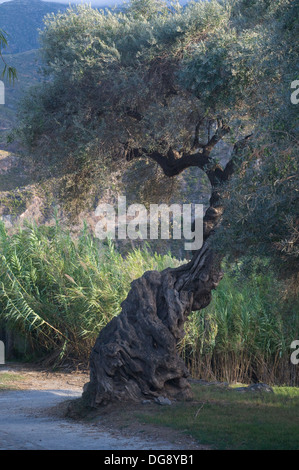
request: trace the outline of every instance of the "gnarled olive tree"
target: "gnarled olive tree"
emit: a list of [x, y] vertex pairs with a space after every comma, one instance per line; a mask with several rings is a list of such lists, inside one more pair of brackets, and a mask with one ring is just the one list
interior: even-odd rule
[[143, 398], [153, 398], [161, 395], [179, 399], [191, 397], [190, 385], [187, 379], [189, 374], [183, 360], [178, 356], [177, 345], [184, 335], [184, 324], [191, 311], [204, 309], [211, 302], [211, 291], [215, 289], [221, 279], [220, 256], [214, 254], [211, 245], [212, 235], [222, 213], [221, 200], [217, 187], [227, 180], [233, 169], [233, 157], [224, 168], [215, 162], [210, 152], [216, 143], [230, 129], [222, 126], [199, 152], [181, 155], [171, 149], [166, 155], [137, 149], [129, 149], [128, 155], [136, 157], [144, 155], [159, 162], [167, 176], [174, 176], [190, 166], [205, 168], [212, 186], [212, 194], [209, 207], [204, 215], [204, 243], [201, 249], [196, 252], [189, 263], [177, 268], [170, 268], [160, 272], [146, 272], [143, 276], [132, 283], [130, 292], [122, 305], [122, 312], [109, 323], [100, 333], [91, 354], [90, 363], [91, 374], [90, 381], [85, 390], [85, 396], [92, 406], [109, 403], [114, 400], [139, 400]]
[[[177, 346], [184, 334], [184, 324], [190, 312], [206, 307], [211, 299], [211, 293], [221, 279], [221, 254], [213, 252], [213, 237], [223, 215], [222, 187], [229, 180], [240, 160], [240, 152], [246, 145], [255, 123], [266, 115], [263, 93], [256, 82], [271, 77], [272, 85], [280, 80], [279, 74], [272, 76], [273, 54], [269, 38], [277, 17], [276, 9], [287, 10], [291, 2], [285, 0], [276, 6], [262, 0], [255, 0], [255, 7], [261, 14], [254, 19], [247, 1], [217, 1], [189, 3], [185, 8], [164, 5], [154, 1], [135, 0], [124, 12], [99, 12], [83, 6], [47, 19], [45, 32], [41, 36], [45, 70], [53, 79], [32, 94], [23, 121], [23, 134], [31, 146], [63, 156], [80, 152], [87, 147], [100, 167], [102, 156], [116, 162], [144, 159], [154, 161], [170, 179], [191, 167], [199, 168], [207, 175], [211, 189], [210, 202], [204, 216], [204, 245], [186, 265], [160, 272], [148, 272], [135, 281], [118, 317], [114, 318], [100, 333], [90, 357], [91, 378], [85, 389], [85, 397], [93, 407], [115, 400], [134, 400], [161, 395], [180, 398], [190, 396], [187, 368], [177, 352]], [[229, 140], [233, 148], [229, 159], [216, 159], [215, 149], [220, 147], [223, 139]], [[50, 146], [49, 135], [54, 137]]]

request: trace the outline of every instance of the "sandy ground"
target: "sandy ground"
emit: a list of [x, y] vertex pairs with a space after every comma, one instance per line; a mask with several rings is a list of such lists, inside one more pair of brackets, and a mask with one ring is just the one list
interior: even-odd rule
[[201, 448], [189, 439], [168, 430], [147, 428], [137, 423], [126, 424], [122, 430], [121, 422], [113, 419], [109, 421], [109, 412], [102, 418], [98, 417], [90, 422], [76, 421], [72, 419], [67, 419], [61, 410], [66, 409], [68, 401], [81, 396], [83, 386], [88, 380], [88, 372], [62, 372], [56, 373], [34, 369], [30, 366], [16, 365], [0, 366], [0, 380], [7, 372], [16, 378], [10, 382], [5, 382], [7, 388], [11, 386], [17, 390], [8, 389], [0, 392], [0, 450], [142, 450], [172, 450], [195, 449]]

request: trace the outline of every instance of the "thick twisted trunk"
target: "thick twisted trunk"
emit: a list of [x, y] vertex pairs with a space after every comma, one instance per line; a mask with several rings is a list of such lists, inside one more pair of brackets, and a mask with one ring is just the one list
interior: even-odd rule
[[219, 186], [232, 175], [237, 145], [229, 163], [223, 168], [209, 155], [214, 145], [230, 130], [223, 125], [209, 141], [207, 145], [203, 145], [201, 152], [190, 155], [180, 154], [170, 149], [165, 157], [157, 152], [148, 153], [144, 150], [132, 149], [127, 151], [129, 158], [138, 158], [144, 155], [158, 162], [166, 175], [174, 176], [190, 166], [196, 166], [204, 170], [209, 178], [212, 189], [210, 205], [205, 214], [204, 219], [203, 247], [195, 254], [190, 262], [176, 269], [169, 268], [161, 272], [151, 271], [133, 282], [127, 298], [123, 303], [120, 315], [112, 320], [100, 333], [90, 356], [90, 381], [85, 387], [84, 397], [91, 406], [97, 406], [114, 401], [125, 400], [138, 401], [145, 398], [154, 398], [160, 395], [178, 399], [191, 397], [191, 392], [188, 377], [189, 373], [183, 361], [178, 354], [177, 346], [184, 336], [184, 324], [191, 311], [203, 309], [210, 303], [212, 290], [216, 288], [222, 276], [220, 268], [220, 259], [215, 257], [211, 248], [212, 235], [222, 214]]
[[184, 324], [191, 311], [201, 309], [208, 305], [211, 299], [211, 290], [216, 287], [222, 277], [215, 265], [210, 248], [206, 244], [187, 265], [174, 269], [169, 268], [161, 272], [149, 271], [133, 282], [128, 296], [122, 305], [122, 312], [109, 323], [100, 333], [90, 357], [90, 382], [85, 389], [85, 396], [92, 407], [115, 401], [133, 400], [138, 401], [145, 398], [154, 398], [160, 395], [178, 399], [191, 397], [190, 386], [188, 380], [189, 373], [183, 361], [179, 356], [177, 350], [178, 342], [184, 337]]

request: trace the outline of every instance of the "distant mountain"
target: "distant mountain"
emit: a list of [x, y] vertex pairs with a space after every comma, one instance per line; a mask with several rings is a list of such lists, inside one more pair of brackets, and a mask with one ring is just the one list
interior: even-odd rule
[[[38, 41], [38, 30], [43, 28], [44, 25], [43, 20], [44, 16], [50, 13], [58, 13], [58, 11], [64, 11], [70, 6], [67, 4], [55, 3], [50, 1], [46, 2], [39, 0], [12, 0], [0, 4], [0, 29], [5, 31], [9, 35], [8, 40], [8, 47], [3, 51], [6, 56], [6, 62], [17, 69], [18, 79], [14, 84], [10, 83], [5, 78], [5, 105], [0, 105], [0, 149], [4, 148], [7, 135], [16, 124], [17, 116], [17, 111], [20, 100], [29, 87], [39, 82], [43, 78], [38, 72], [40, 65], [38, 51], [40, 45]], [[0, 63], [0, 76], [2, 71]]]
[[4, 30], [9, 36], [8, 38], [9, 46], [5, 51], [5, 53], [19, 53], [39, 48], [38, 37], [38, 29], [43, 29], [43, 19], [46, 14], [51, 13], [56, 13], [59, 11], [65, 11], [68, 6], [69, 5], [50, 2], [46, 2], [39, 0], [14, 0], [0, 4], [0, 29]]

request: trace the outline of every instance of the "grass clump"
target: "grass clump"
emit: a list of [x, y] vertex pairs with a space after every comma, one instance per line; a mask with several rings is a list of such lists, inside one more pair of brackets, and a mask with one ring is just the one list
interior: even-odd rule
[[24, 378], [22, 375], [14, 373], [9, 372], [5, 372], [0, 370], [0, 391], [17, 390], [18, 388], [18, 382], [23, 380]]

